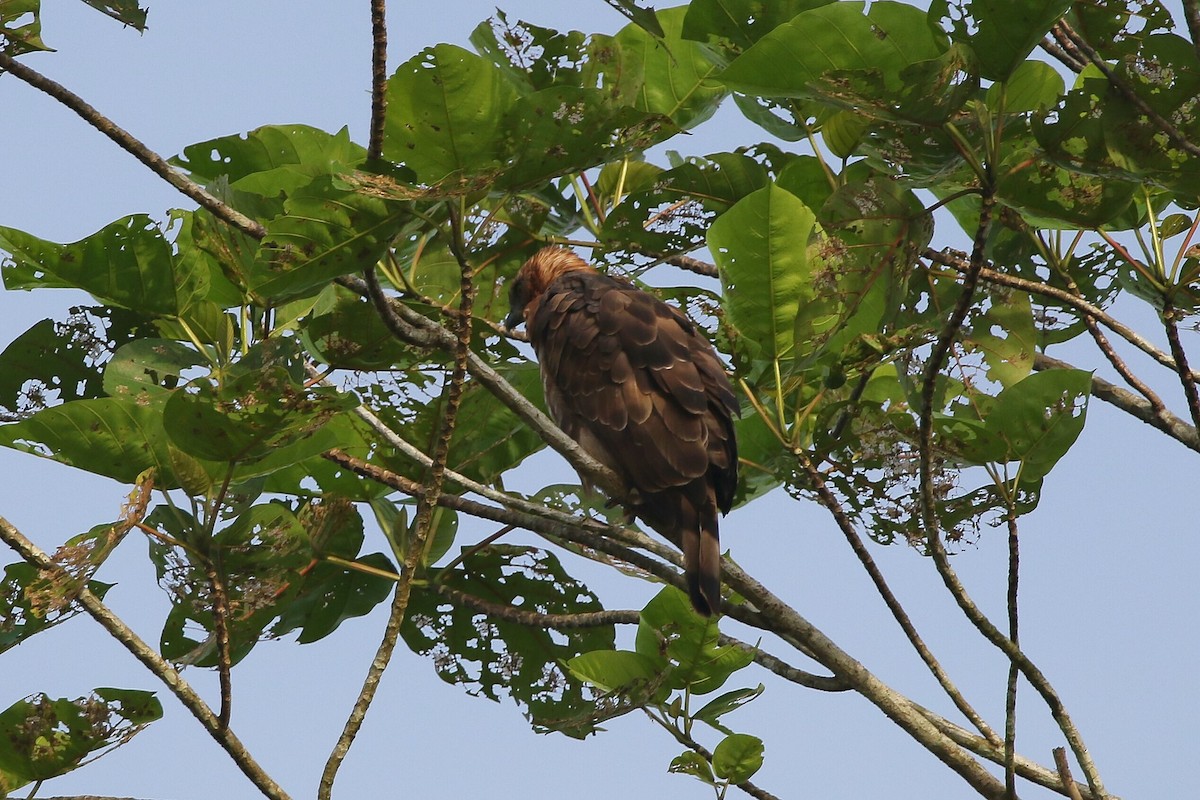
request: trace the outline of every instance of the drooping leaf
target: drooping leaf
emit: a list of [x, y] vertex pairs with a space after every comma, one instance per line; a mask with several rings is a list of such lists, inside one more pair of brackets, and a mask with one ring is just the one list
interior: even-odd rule
[[170, 247], [157, 224], [145, 215], [133, 215], [113, 223], [81, 241], [71, 244], [54, 244], [12, 228], [0, 228], [0, 251], [6, 251], [9, 256], [0, 268], [7, 289], [61, 288], [80, 288], [102, 301], [147, 314], [175, 316], [206, 291], [206, 275], [184, 273], [175, 269]]
[[138, 0], [83, 0], [88, 4], [102, 13], [139, 31], [145, 32], [148, 9], [139, 6]]
[[807, 251], [816, 216], [799, 199], [774, 184], [746, 196], [713, 223], [708, 232], [708, 243], [721, 274], [727, 320], [738, 333], [736, 345], [753, 358], [785, 365], [794, 358], [796, 318], [802, 303], [813, 297], [812, 272], [815, 266]]
[[872, 3], [867, 11], [863, 2], [838, 2], [804, 11], [765, 35], [730, 64], [718, 78], [733, 91], [768, 97], [806, 98], [839, 107], [856, 106], [877, 115], [922, 121], [945, 119], [969, 97], [974, 82], [963, 54], [949, 47], [945, 35], [929, 26], [924, 13], [909, 5], [884, 0]]
[[718, 778], [724, 779], [735, 785], [748, 780], [762, 767], [765, 747], [761, 739], [752, 735], [734, 733], [725, 737], [713, 751], [713, 771]]
[[46, 780], [70, 771], [80, 765], [84, 758], [98, 751], [123, 744], [148, 724], [162, 717], [162, 706], [152, 692], [127, 689], [98, 688], [89, 696], [70, 700], [65, 698], [53, 699], [44, 694], [33, 695], [10, 706], [0, 714], [0, 740], [6, 744], [0, 748], [0, 771], [22, 783]]
[[0, 52], [7, 52], [11, 55], [17, 55], [24, 52], [40, 50], [53, 50], [41, 39], [40, 0], [0, 0]]
[[689, 5], [681, 33], [685, 38], [700, 41], [713, 41], [735, 54], [747, 49], [772, 30], [789, 21], [803, 11], [829, 4], [832, 0], [694, 0]]
[[670, 667], [664, 678], [664, 686], [675, 689], [687, 689], [692, 695], [702, 695], [719, 689], [731, 675], [752, 663], [752, 654], [742, 649], [718, 644], [718, 631], [715, 621], [695, 615], [684, 593], [673, 587], [665, 587], [642, 610], [636, 641], [637, 652], [643, 656], [661, 660], [664, 652]]
[[725, 95], [725, 88], [713, 79], [719, 70], [706, 56], [701, 47], [695, 42], [682, 38], [682, 30], [686, 7], [659, 10], [656, 17], [664, 29], [660, 39], [655, 37], [636, 24], [626, 26], [611, 39], [616, 46], [615, 61], [602, 67], [603, 89], [613, 92], [622, 103], [652, 114], [659, 114], [670, 118], [680, 129], [687, 130], [710, 118]]

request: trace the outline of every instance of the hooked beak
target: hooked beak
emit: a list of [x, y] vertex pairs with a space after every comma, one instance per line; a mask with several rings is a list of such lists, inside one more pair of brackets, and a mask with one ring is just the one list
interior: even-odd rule
[[518, 326], [524, 323], [524, 318], [522, 312], [516, 309], [512, 309], [503, 322], [504, 327], [509, 330], [513, 330]]

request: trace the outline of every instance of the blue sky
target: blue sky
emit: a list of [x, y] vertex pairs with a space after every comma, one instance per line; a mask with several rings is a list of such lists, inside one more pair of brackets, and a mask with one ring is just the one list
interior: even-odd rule
[[[1177, 796], [1195, 747], [1194, 721], [1200, 709], [1193, 673], [1199, 656], [1195, 575], [1200, 558], [1195, 522], [1195, 454], [1095, 401], [1078, 445], [1047, 479], [1041, 507], [1022, 525], [1022, 642], [1054, 683], [1080, 726], [1110, 790], [1127, 798]], [[370, 42], [367, 3], [272, 2], [152, 3], [147, 34], [125, 30], [80, 3], [45, 3], [43, 37], [58, 53], [25, 56], [24, 62], [63, 83], [160, 153], [172, 156], [188, 144], [273, 123], [304, 123], [366, 139]], [[335, 789], [335, 796], [536, 796], [552, 793], [587, 800], [618, 796], [707, 797], [708, 790], [692, 779], [665, 773], [679, 746], [644, 719], [631, 714], [586, 743], [532, 733], [514, 705], [473, 698], [437, 679], [429, 663], [401, 648]], [[90, 620], [80, 617], [3, 655], [0, 708], [32, 692], [75, 697], [101, 685], [159, 690], [168, 715], [115, 754], [46, 787], [43, 795], [90, 794], [173, 799], [254, 796], [254, 789], [165, 689]], [[125, 215], [144, 211], [158, 219], [187, 200], [57, 103], [9, 76], [0, 77], [0, 223], [56, 241], [74, 241]], [[860, 697], [812, 693], [756, 672], [742, 680], [767, 682], [767, 693], [728, 721], [767, 742], [766, 764], [754, 781], [783, 798], [967, 797], [969, 789]], [[950, 717], [948, 705], [901, 636], [827, 514], [778, 492], [730, 515], [721, 531], [734, 557], [884, 680]], [[380, 637], [386, 607], [316, 644], [265, 643], [235, 670], [234, 728], [269, 772], [297, 798], [310, 796]], [[967, 696], [994, 725], [1002, 727], [1005, 661], [964, 622], [927, 559], [901, 545], [873, 551], [915, 622]], [[113, 482], [0, 449], [0, 513], [46, 549], [117, 514], [127, 489]], [[390, 68], [437, 41], [461, 43], [496, 4], [462, 0], [452, 3], [391, 7]], [[140, 542], [130, 537], [100, 577], [118, 583], [108, 600], [146, 639], [156, 641], [167, 606]], [[1005, 563], [1003, 533], [987, 530], [953, 562], [984, 610], [1003, 617]], [[509, 14], [551, 27], [614, 33], [625, 20], [603, 3], [515, 0], [502, 6]], [[0, 348], [42, 317], [60, 317], [82, 294], [0, 292]], [[728, 108], [691, 135], [671, 141], [670, 148], [697, 155], [765, 139]], [[1043, 706], [1022, 686], [1018, 748], [1045, 765], [1059, 740]], [[586, 565], [572, 566], [614, 608], [641, 607], [655, 588]], [[565, 461], [545, 453], [521, 477], [530, 486], [573, 479]], [[1065, 350], [1055, 354], [1088, 369], [1100, 363], [1094, 352]], [[215, 698], [215, 676], [189, 669], [187, 677]], [[1132, 307], [1119, 309], [1144, 327], [1151, 317]], [[464, 525], [464, 542], [491, 531]], [[1166, 382], [1155, 386], [1174, 399], [1179, 387]], [[1051, 796], [1030, 786], [1022, 797]], [[939, 232], [934, 246], [957, 243]]]

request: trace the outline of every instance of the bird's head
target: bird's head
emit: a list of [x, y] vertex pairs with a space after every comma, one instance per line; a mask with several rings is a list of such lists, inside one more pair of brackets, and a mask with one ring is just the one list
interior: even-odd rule
[[589, 270], [593, 269], [586, 262], [572, 251], [561, 247], [551, 246], [540, 249], [523, 264], [510, 286], [510, 311], [504, 321], [504, 326], [511, 330], [526, 321], [526, 312], [534, 301], [540, 297], [554, 280], [562, 274], [574, 270]]

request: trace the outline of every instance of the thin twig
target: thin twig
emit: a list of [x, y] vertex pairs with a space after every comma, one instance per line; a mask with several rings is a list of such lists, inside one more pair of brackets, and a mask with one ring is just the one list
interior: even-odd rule
[[875, 586], [877, 591], [919, 656], [957, 708], [989, 741], [999, 745], [1000, 738], [967, 701], [923, 640], [905, 610], [888, 585], [881, 571], [836, 497], [825, 482], [820, 472], [804, 452], [800, 451], [796, 455], [820, 501], [831, 514], [855, 554]]
[[387, 101], [387, 49], [386, 0], [371, 0], [372, 50], [371, 91], [372, 97], [369, 142], [367, 154], [369, 159], [378, 159], [382, 157]]
[[1073, 800], [1082, 800], [1078, 786], [1075, 782], [1071, 774], [1070, 766], [1066, 754], [1065, 749], [1061, 747], [1056, 747], [1052, 752], [1059, 776], [1066, 791], [1067, 796]]
[[1162, 318], [1170, 349], [1175, 362], [1190, 414], [1194, 425], [1200, 429], [1200, 395], [1197, 391], [1196, 381], [1192, 377], [1186, 354], [1181, 341], [1178, 326], [1179, 313], [1168, 295], [1163, 302]]
[[225, 585], [212, 558], [205, 557], [205, 571], [212, 595], [213, 632], [216, 640], [220, 699], [219, 723], [223, 729], [227, 729], [230, 723], [232, 698], [232, 681], [231, 677], [232, 661], [230, 636], [228, 623], [229, 603]]
[[939, 575], [968, 620], [1015, 664], [1043, 699], [1087, 776], [1094, 795], [1099, 799], [1107, 797], [1097, 770], [1078, 731], [1056, 691], [1035, 664], [988, 619], [971, 598], [949, 562], [938, 524], [933, 485], [933, 460], [932, 431], [933, 401], [936, 379], [972, 303], [977, 283], [985, 262], [983, 254], [991, 222], [991, 213], [995, 200], [993, 191], [983, 191], [979, 222], [974, 239], [969, 268], [964, 276], [962, 292], [950, 317], [934, 346], [923, 376], [918, 427], [919, 470], [921, 495], [921, 517], [926, 530], [926, 544]]
[[[643, 711], [647, 717], [671, 734], [676, 741], [699, 755], [711, 764], [714, 754], [682, 730], [653, 713], [648, 708], [642, 707]], [[775, 795], [749, 781], [735, 785], [747, 794], [760, 800], [779, 800]]]
[[[1046, 284], [1009, 275], [984, 267], [978, 271], [979, 280], [1016, 289], [1032, 294], [1048, 297], [1072, 308], [1085, 317], [1091, 317], [1170, 370], [1177, 371], [1176, 363], [1169, 354], [1154, 346], [1151, 342], [1098, 307], [1065, 290]], [[965, 274], [969, 269], [969, 260], [959, 253], [950, 249], [941, 251], [925, 250], [922, 257]], [[1200, 373], [1191, 372], [1192, 380], [1200, 380]]]
[[[1005, 786], [1010, 800], [1017, 800], [1015, 764], [1016, 746], [1016, 713], [1019, 670], [1015, 662], [1010, 661], [1006, 686], [1004, 754]], [[1008, 531], [1008, 575], [1006, 599], [1009, 629], [1008, 636], [1013, 645], [1019, 647], [1019, 608], [1018, 603], [1019, 581], [1019, 541], [1017, 519], [1015, 508], [1010, 506], [1006, 515]]]
[[[456, 325], [455, 359], [449, 384], [445, 391], [446, 402], [436, 448], [418, 499], [414, 528], [394, 595], [385, 632], [351, 713], [322, 773], [318, 791], [318, 800], [329, 800], [336, 774], [361, 727], [395, 647], [411, 595], [412, 582], [425, 554], [425, 545], [431, 529], [433, 513], [442, 492], [446, 463], [467, 376], [466, 360], [471, 336], [471, 315], [474, 293], [470, 268], [460, 248], [461, 233], [452, 215], [451, 248], [459, 262], [461, 272], [460, 303]], [[364, 273], [373, 304], [386, 316], [391, 305], [384, 296], [376, 278], [374, 267], [370, 265]]]
[[[228, 754], [239, 768], [264, 795], [272, 800], [290, 800], [289, 796], [256, 762], [242, 743], [228, 728], [221, 725], [219, 718], [171, 664], [145, 642], [86, 587], [82, 585], [75, 598], [76, 602], [157, 677], [163, 682]], [[45, 573], [59, 579], [70, 579], [69, 574], [4, 518], [0, 516], [0, 539], [20, 555], [23, 560]]]
[[175, 169], [164, 159], [130, 134], [103, 115], [77, 95], [51, 79], [15, 60], [9, 55], [0, 50], [0, 71], [7, 72], [60, 102], [140, 161], [152, 171], [218, 218], [255, 239], [263, 239], [267, 233], [263, 225], [230, 207]]

